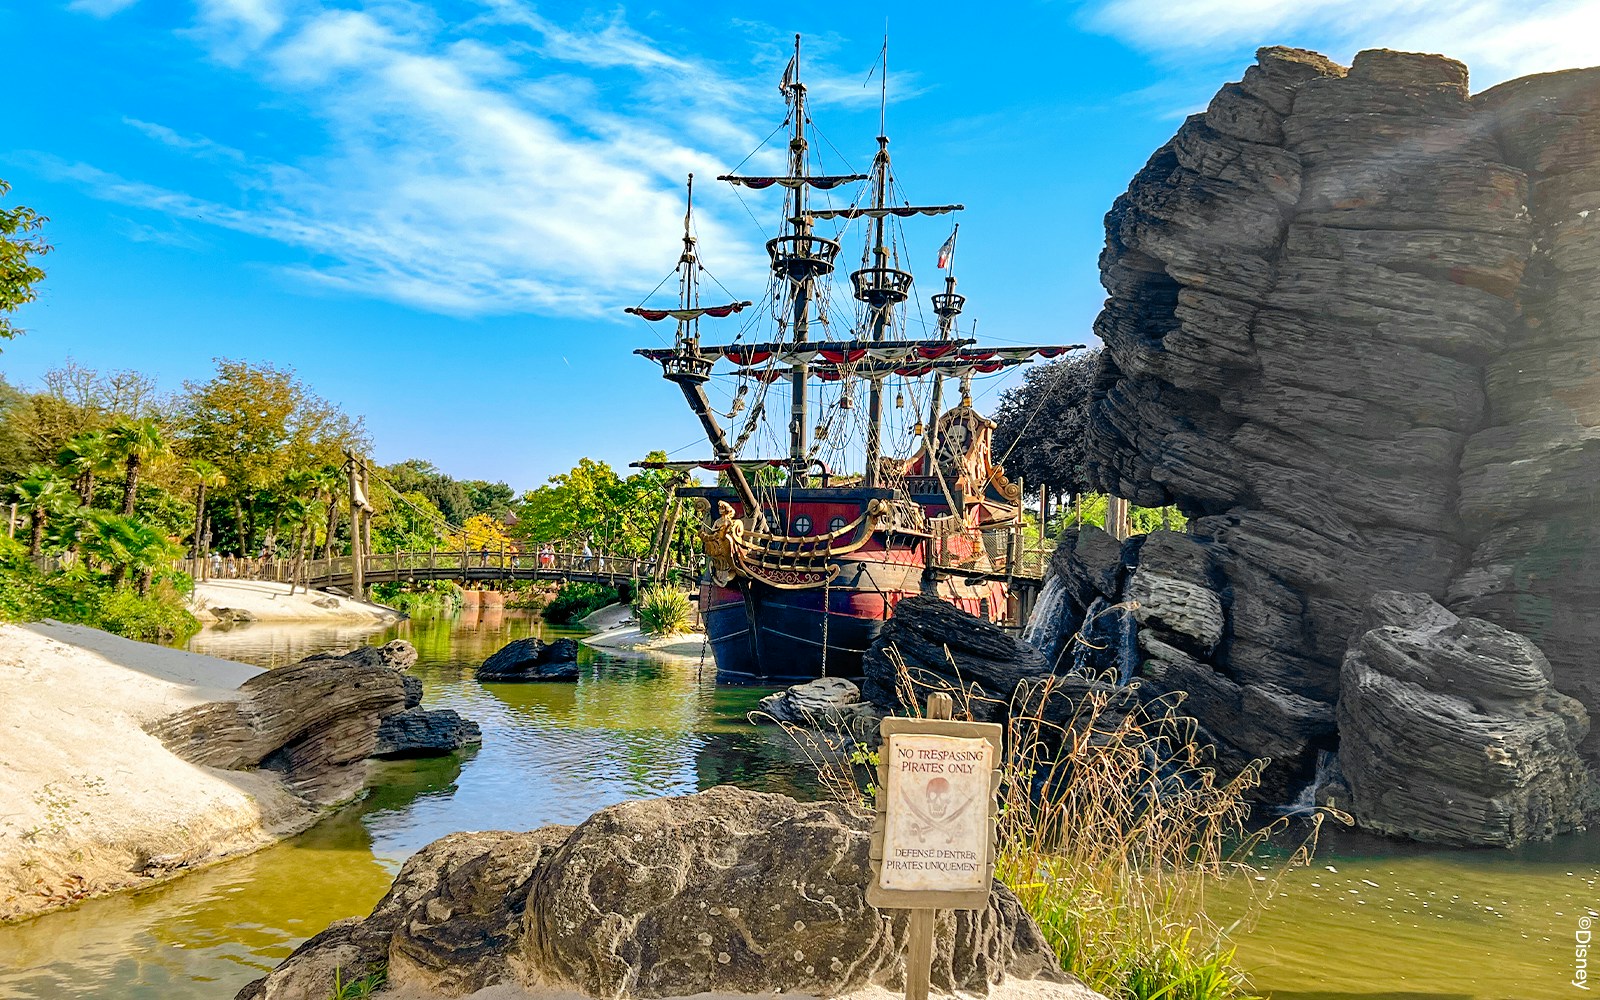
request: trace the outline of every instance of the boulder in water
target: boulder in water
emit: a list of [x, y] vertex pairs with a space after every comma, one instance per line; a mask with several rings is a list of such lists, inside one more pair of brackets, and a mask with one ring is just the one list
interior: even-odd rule
[[560, 639], [548, 644], [533, 636], [513, 641], [491, 656], [478, 667], [476, 674], [477, 680], [486, 682], [543, 681], [571, 681], [579, 679], [578, 645], [573, 639]]
[[409, 707], [403, 711], [386, 716], [380, 720], [373, 757], [392, 759], [439, 756], [471, 745], [482, 744], [482, 733], [478, 724], [464, 718], [453, 709], [423, 709], [419, 707]]
[[1512, 846], [1581, 828], [1586, 808], [1593, 808], [1591, 778], [1575, 749], [1590, 729], [1588, 714], [1579, 702], [1555, 691], [1550, 663], [1529, 639], [1481, 619], [1455, 616], [1423, 595], [1379, 593], [1373, 598], [1366, 630], [1345, 657], [1338, 711], [1341, 734], [1340, 765], [1349, 788], [1350, 808], [1360, 826], [1382, 833], [1447, 844]]
[[861, 735], [873, 728], [880, 717], [871, 704], [862, 700], [858, 686], [846, 678], [825, 677], [791, 686], [784, 691], [763, 697], [751, 717], [755, 721], [771, 721], [814, 728], [844, 729]]
[[862, 693], [876, 705], [893, 711], [908, 708], [900, 703], [898, 656], [919, 693], [930, 691], [955, 692], [957, 705], [967, 704], [974, 719], [989, 720], [1002, 717], [1020, 679], [1049, 671], [1041, 652], [992, 623], [978, 618], [934, 596], [915, 596], [901, 600], [862, 660], [866, 679]]

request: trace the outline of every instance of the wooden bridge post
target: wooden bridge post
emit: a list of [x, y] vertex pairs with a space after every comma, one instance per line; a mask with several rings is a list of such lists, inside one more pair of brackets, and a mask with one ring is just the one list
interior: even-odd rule
[[365, 499], [360, 478], [358, 461], [352, 453], [346, 452], [349, 486], [349, 500], [351, 523], [352, 589], [359, 600], [366, 600], [365, 571], [363, 556], [362, 509]]

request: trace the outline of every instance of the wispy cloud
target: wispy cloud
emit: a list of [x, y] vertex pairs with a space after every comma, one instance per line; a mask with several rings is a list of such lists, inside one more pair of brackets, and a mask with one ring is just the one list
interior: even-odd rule
[[[364, 5], [321, 6], [304, 0], [202, 0], [194, 22], [183, 29], [207, 57], [276, 94], [276, 105], [307, 117], [299, 133], [313, 144], [289, 162], [252, 152], [256, 128], [226, 142], [130, 114], [126, 123], [150, 138], [209, 165], [210, 173], [138, 178], [95, 164], [54, 162], [53, 172], [108, 200], [281, 243], [304, 253], [285, 270], [308, 283], [448, 313], [602, 314], [634, 301], [672, 267], [682, 223], [683, 175], [714, 176], [749, 152], [781, 117], [775, 70], [768, 96], [691, 53], [676, 53], [630, 27], [620, 14], [576, 24], [557, 24], [516, 0], [485, 0], [480, 18], [452, 25], [412, 0], [372, 0]], [[742, 242], [747, 217], [732, 195], [712, 189], [698, 199], [697, 226], [709, 264], [726, 283], [763, 284], [760, 250]]]
[[1441, 53], [1464, 61], [1472, 71], [1475, 90], [1524, 74], [1600, 64], [1594, 40], [1600, 33], [1600, 0], [1392, 0], [1383, 4], [1364, 0], [1188, 0], [1176, 4], [1163, 0], [1103, 0], [1086, 11], [1086, 25], [1147, 50], [1190, 59], [1196, 56], [1236, 58], [1238, 49], [1280, 43], [1311, 45], [1343, 59], [1363, 48], [1381, 47]]

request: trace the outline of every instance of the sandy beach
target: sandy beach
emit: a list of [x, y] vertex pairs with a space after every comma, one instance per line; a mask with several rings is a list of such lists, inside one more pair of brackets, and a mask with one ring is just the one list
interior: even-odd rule
[[581, 626], [595, 630], [594, 634], [582, 637], [579, 642], [619, 655], [640, 654], [664, 655], [695, 659], [710, 655], [704, 632], [698, 631], [670, 636], [649, 636], [639, 629], [631, 608], [625, 604], [613, 604], [599, 609], [580, 621]]
[[396, 621], [404, 617], [401, 613], [385, 606], [314, 590], [309, 592], [279, 582], [229, 579], [214, 579], [196, 583], [190, 602], [191, 609], [202, 622], [217, 620], [216, 609], [225, 608], [248, 612], [255, 620], [266, 622], [347, 622]]
[[129, 640], [93, 629], [49, 621], [0, 625], [0, 731], [7, 745], [0, 759], [0, 921], [18, 919], [95, 895], [163, 877], [201, 863], [260, 847], [311, 824], [318, 812], [285, 790], [275, 775], [202, 768], [182, 760], [143, 730], [148, 723], [195, 704], [238, 698], [237, 687], [260, 668]]

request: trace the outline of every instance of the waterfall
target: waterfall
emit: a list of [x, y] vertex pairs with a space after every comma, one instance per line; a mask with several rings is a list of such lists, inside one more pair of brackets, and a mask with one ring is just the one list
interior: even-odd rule
[[1048, 661], [1052, 660], [1054, 649], [1059, 640], [1062, 626], [1062, 614], [1067, 598], [1067, 591], [1060, 574], [1051, 576], [1046, 582], [1022, 632], [1022, 640], [1040, 651]]
[[1336, 751], [1318, 751], [1317, 763], [1314, 777], [1291, 803], [1277, 807], [1277, 812], [1282, 815], [1300, 815], [1312, 813], [1317, 807], [1316, 798], [1320, 789], [1333, 774], [1338, 765], [1338, 755]]

